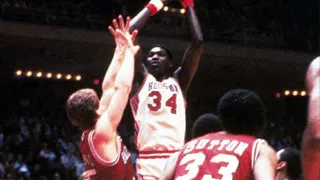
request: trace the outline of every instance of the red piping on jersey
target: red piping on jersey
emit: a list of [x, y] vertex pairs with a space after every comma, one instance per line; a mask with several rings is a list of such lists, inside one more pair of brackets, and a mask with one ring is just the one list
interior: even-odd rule
[[145, 76], [145, 77], [142, 83], [141, 83], [139, 88], [138, 91], [134, 92], [136, 93], [130, 98], [137, 96], [140, 92], [144, 85], [147, 79], [150, 74], [148, 72]]

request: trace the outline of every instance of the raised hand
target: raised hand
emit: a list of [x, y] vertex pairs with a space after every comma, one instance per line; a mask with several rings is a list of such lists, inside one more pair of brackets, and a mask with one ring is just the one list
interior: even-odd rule
[[132, 37], [136, 38], [134, 37], [136, 36], [138, 32], [137, 30], [133, 31], [132, 35], [128, 36], [128, 33], [126, 33], [118, 29], [116, 29], [115, 33], [117, 34], [117, 38], [120, 40], [121, 39], [125, 41], [126, 40], [128, 44], [128, 48], [130, 48], [134, 55], [136, 55], [140, 48], [140, 46], [138, 45], [134, 45], [132, 41]]
[[[113, 26], [114, 27], [110, 26], [108, 28], [109, 30], [114, 37], [115, 38], [115, 42], [117, 47], [122, 48], [133, 46], [133, 42], [135, 41], [138, 31], [136, 30], [132, 32], [132, 34], [129, 33], [130, 20], [130, 16], [126, 18], [126, 23], [124, 23], [124, 21], [121, 15], [119, 15], [118, 20], [118, 22], [115, 18], [112, 22]], [[120, 30], [126, 36], [124, 37], [119, 35], [119, 34]], [[117, 31], [118, 29], [119, 31]]]

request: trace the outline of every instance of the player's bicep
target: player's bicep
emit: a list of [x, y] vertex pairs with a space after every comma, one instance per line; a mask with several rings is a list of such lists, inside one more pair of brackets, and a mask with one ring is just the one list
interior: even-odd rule
[[267, 143], [263, 143], [258, 150], [258, 156], [254, 163], [253, 169], [254, 179], [257, 180], [274, 180], [275, 178], [275, 171], [277, 166], [277, 162], [276, 153]]

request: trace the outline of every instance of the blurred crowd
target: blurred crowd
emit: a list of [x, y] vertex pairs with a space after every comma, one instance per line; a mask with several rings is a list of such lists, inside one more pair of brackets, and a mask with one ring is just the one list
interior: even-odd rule
[[[198, 0], [196, 3], [197, 14], [201, 23], [206, 41], [239, 43], [238, 44], [297, 50], [295, 51], [315, 52], [319, 47], [318, 35], [319, 29], [319, 1], [311, 1], [307, 3], [288, 0], [274, 1], [258, 1], [254, 0], [236, 1], [223, 1], [219, 0], [215, 1], [210, 1]], [[119, 14], [128, 15], [135, 15], [149, 0], [138, 0], [133, 2], [129, 0], [112, 0], [108, 1], [96, 0], [77, 1], [71, 0], [58, 1], [54, 0], [0, 0], [1, 12], [2, 19], [7, 20], [16, 20], [55, 25], [62, 25], [73, 27], [96, 29], [105, 29], [113, 17]], [[181, 38], [186, 38], [187, 31], [187, 24], [183, 15], [176, 11], [175, 13], [162, 11], [152, 18], [143, 30], [143, 34], [153, 36], [163, 36]], [[171, 3], [169, 7], [182, 8], [178, 3]]]
[[13, 116], [5, 120], [0, 129], [0, 179], [13, 180], [68, 180], [77, 179], [84, 171], [84, 167], [79, 149], [79, 145], [81, 134], [79, 131], [64, 123], [58, 119], [53, 119], [53, 117], [45, 117], [40, 114], [37, 116]]

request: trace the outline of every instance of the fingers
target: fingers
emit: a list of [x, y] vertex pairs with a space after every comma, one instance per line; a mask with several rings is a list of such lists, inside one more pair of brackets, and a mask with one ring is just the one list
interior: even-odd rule
[[117, 19], [113, 19], [112, 24], [113, 22], [114, 29], [119, 29], [119, 26], [116, 20]]
[[124, 32], [119, 29], [117, 29], [115, 30], [118, 36], [124, 39], [128, 39], [127, 38]]
[[108, 28], [111, 34], [116, 37], [117, 33], [112, 27], [113, 26], [109, 26]]
[[118, 18], [120, 26], [120, 28], [123, 32], [125, 29], [124, 21], [121, 15], [119, 15]]
[[135, 56], [140, 49], [140, 46], [138, 45], [137, 45], [133, 47], [133, 52]]
[[134, 42], [138, 33], [138, 30], [134, 30], [131, 35], [132, 42]]
[[131, 19], [130, 19], [129, 15], [126, 19], [125, 31], [129, 32], [130, 24]]

